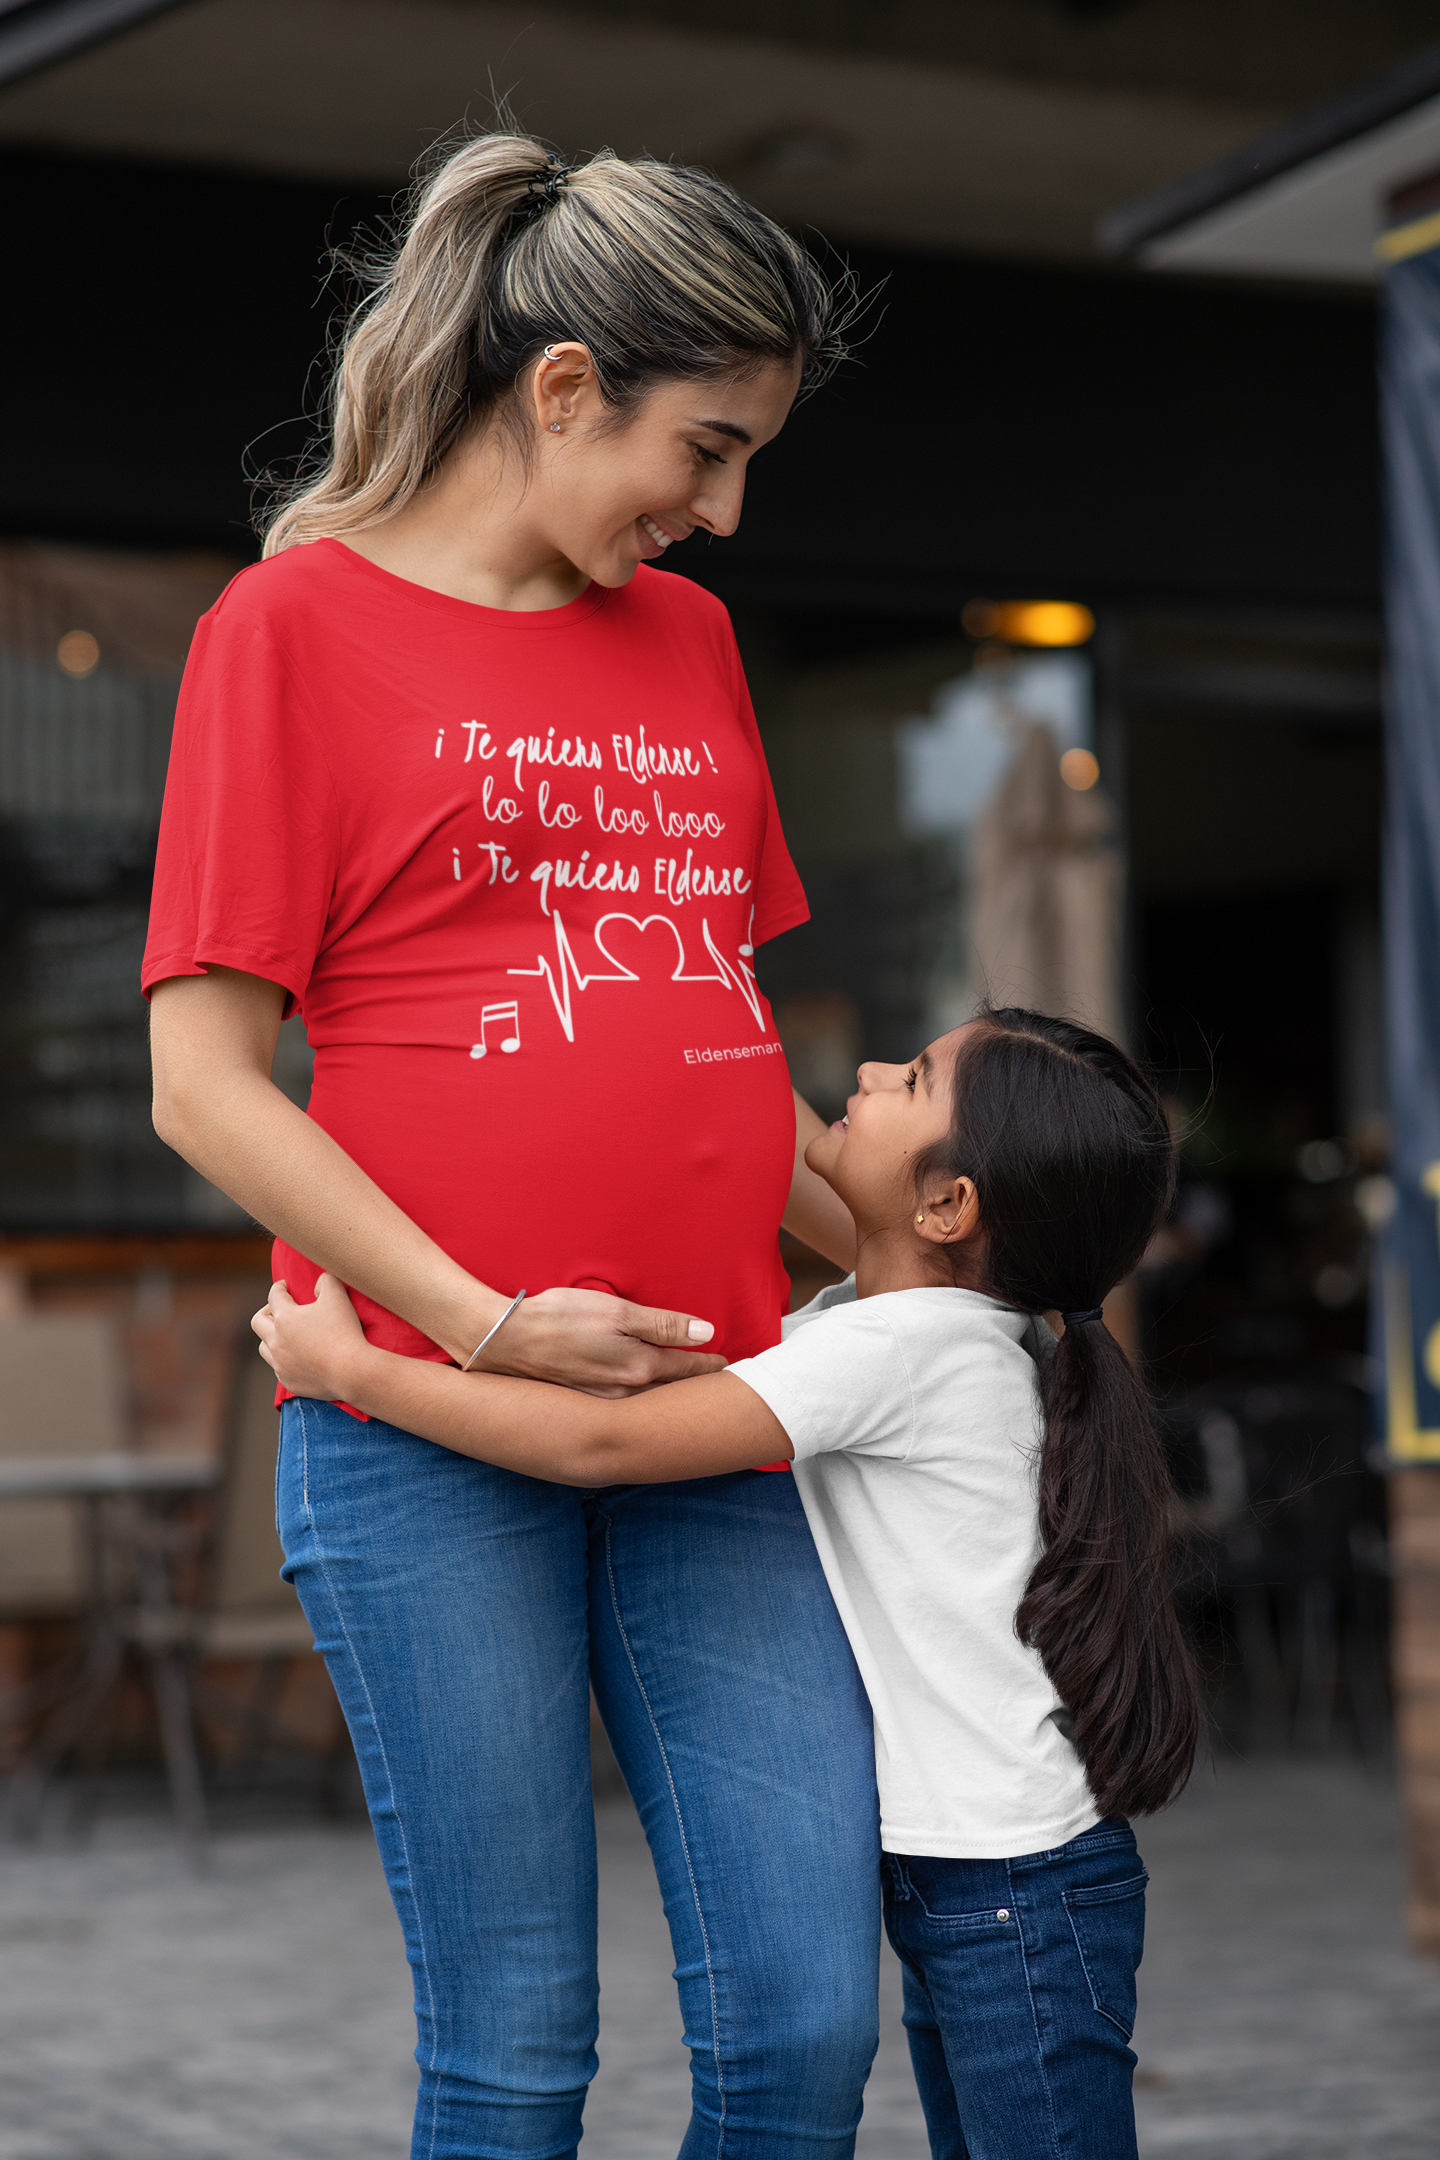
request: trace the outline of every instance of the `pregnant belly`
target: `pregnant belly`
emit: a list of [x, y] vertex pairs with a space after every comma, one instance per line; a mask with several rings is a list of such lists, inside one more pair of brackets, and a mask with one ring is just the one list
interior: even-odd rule
[[[713, 1322], [717, 1348], [733, 1360], [777, 1342], [787, 1288], [775, 1241], [794, 1165], [793, 1103], [783, 1056], [663, 1074], [637, 1059], [572, 1061], [487, 1058], [483, 1066], [445, 1049], [341, 1045], [318, 1052], [310, 1113], [405, 1213], [466, 1269], [505, 1294], [560, 1285], [605, 1288], [643, 1303], [674, 1307]], [[439, 1354], [408, 1324], [357, 1297], [369, 1337], [383, 1346], [419, 1355]], [[285, 1254], [292, 1290], [306, 1296], [315, 1275], [302, 1256]]]

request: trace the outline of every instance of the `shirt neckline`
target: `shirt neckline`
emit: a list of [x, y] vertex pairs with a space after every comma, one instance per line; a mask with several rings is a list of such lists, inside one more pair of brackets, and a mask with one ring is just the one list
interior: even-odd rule
[[896, 1291], [875, 1293], [862, 1300], [857, 1295], [853, 1271], [838, 1284], [828, 1285], [810, 1303], [817, 1306], [822, 1299], [828, 1300], [824, 1310], [832, 1310], [842, 1305], [850, 1306], [871, 1305], [890, 1299], [938, 1295], [948, 1298], [971, 1301], [995, 1314], [1018, 1314], [1027, 1321], [1033, 1317], [987, 1293], [944, 1284], [914, 1285]]
[[[1013, 1307], [993, 1295], [954, 1284], [911, 1285], [894, 1291], [872, 1293], [865, 1299], [854, 1298], [856, 1303], [873, 1303], [886, 1298], [893, 1298], [940, 1295], [949, 1298], [957, 1297], [975, 1301], [991, 1309], [1002, 1312], [1018, 1312], [1021, 1308]], [[842, 1284], [832, 1287], [839, 1289], [854, 1285], [853, 1271]]]
[[334, 536], [325, 536], [311, 544], [328, 552], [343, 568], [385, 588], [394, 596], [456, 621], [493, 630], [503, 626], [520, 634], [562, 631], [583, 623], [599, 612], [611, 595], [608, 589], [593, 582], [577, 599], [554, 608], [534, 610], [499, 609], [466, 601], [402, 577], [374, 563]]

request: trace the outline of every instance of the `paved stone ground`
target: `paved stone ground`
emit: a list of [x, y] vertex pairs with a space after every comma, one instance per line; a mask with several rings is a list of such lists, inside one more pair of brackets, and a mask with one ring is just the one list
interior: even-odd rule
[[[183, 1872], [161, 1813], [133, 1805], [104, 1815], [92, 1846], [77, 1852], [53, 1838], [35, 1853], [0, 1847], [0, 2160], [404, 2160], [412, 2088], [407, 1967], [367, 1830], [274, 1820], [223, 1829], [207, 1878]], [[1434, 2160], [1440, 2149], [1440, 1968], [1411, 1960], [1401, 1942], [1398, 1841], [1393, 1794], [1344, 1763], [1221, 1768], [1142, 1838], [1152, 1875], [1150, 1944], [1141, 1982], [1139, 2113], [1144, 2160]], [[588, 2107], [584, 2160], [673, 2160], [685, 2114], [686, 2079], [663, 1920], [633, 1811], [622, 1797], [602, 1803], [602, 2069]], [[883, 2049], [870, 2089], [859, 2151], [864, 2160], [924, 2160], [926, 2147], [898, 2023], [898, 1982], [887, 1953]]]
[[1440, 1965], [1411, 1957], [1403, 1941], [1400, 1833], [1394, 1792], [1347, 1763], [1290, 1762], [1201, 1773], [1175, 1811], [1139, 1828], [1141, 1847], [1152, 1875], [1137, 2032], [1137, 2111], [1143, 2160], [1435, 2160], [1440, 2151]]

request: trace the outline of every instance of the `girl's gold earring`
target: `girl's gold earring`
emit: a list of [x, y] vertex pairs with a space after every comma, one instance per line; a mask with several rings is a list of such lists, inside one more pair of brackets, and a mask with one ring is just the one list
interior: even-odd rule
[[923, 1212], [917, 1214], [916, 1220], [917, 1224], [923, 1224], [924, 1218]]

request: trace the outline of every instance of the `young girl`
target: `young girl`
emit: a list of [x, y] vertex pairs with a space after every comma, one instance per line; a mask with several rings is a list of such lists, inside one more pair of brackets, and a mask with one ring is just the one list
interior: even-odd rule
[[[1167, 1477], [1138, 1379], [1100, 1317], [1101, 1298], [1135, 1263], [1169, 1202], [1174, 1162], [1156, 1091], [1120, 1048], [1079, 1026], [1016, 1009], [987, 1010], [904, 1067], [865, 1065], [845, 1117], [809, 1144], [808, 1159], [852, 1211], [859, 1237], [855, 1275], [788, 1321], [782, 1344], [716, 1373], [621, 1402], [401, 1359], [367, 1345], [341, 1286], [325, 1277], [307, 1308], [278, 1284], [254, 1324], [265, 1355], [290, 1389], [344, 1401], [458, 1452], [583, 1489], [721, 1473], [787, 1456], [874, 1709], [887, 1929], [905, 1970], [905, 2022], [936, 2160], [1117, 2160], [1135, 2153], [1130, 2050], [1147, 1881], [1126, 1816], [1162, 1808], [1186, 1781], [1197, 1736], [1197, 1693], [1166, 1585]], [[677, 1228], [704, 1237], [677, 1188]], [[584, 1180], [559, 1203], [585, 1209]], [[1038, 1316], [1059, 1314], [1058, 1344]]]

